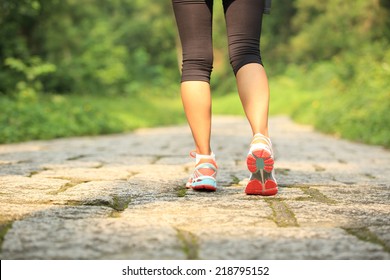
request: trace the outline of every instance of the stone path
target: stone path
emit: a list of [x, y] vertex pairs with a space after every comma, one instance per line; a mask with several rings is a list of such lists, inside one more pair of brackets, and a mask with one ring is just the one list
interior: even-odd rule
[[217, 117], [213, 124], [213, 145], [220, 168], [219, 183], [222, 189], [214, 193], [188, 191], [183, 187], [194, 163], [188, 154], [193, 145], [188, 126], [146, 129], [127, 134], [27, 142], [19, 144], [0, 145], [0, 225], [1, 259], [390, 259], [390, 152], [382, 148], [353, 143], [316, 133], [309, 127], [297, 125], [284, 117], [274, 117], [270, 121], [276, 156], [276, 173], [280, 186], [280, 193], [275, 197], [246, 196], [243, 192], [248, 176], [244, 161], [250, 139], [249, 127], [244, 119], [233, 117]]

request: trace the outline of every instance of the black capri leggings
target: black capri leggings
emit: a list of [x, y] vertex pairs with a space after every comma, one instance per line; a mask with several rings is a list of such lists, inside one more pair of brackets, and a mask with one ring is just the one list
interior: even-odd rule
[[[181, 81], [204, 81], [209, 82], [213, 64], [212, 29], [212, 20], [213, 0], [172, 0], [174, 12], [179, 32], [183, 53], [182, 76]], [[265, 0], [222, 0], [223, 4], [227, 31], [230, 62], [235, 75], [241, 67], [249, 63], [258, 63], [262, 65], [260, 53], [260, 39]]]

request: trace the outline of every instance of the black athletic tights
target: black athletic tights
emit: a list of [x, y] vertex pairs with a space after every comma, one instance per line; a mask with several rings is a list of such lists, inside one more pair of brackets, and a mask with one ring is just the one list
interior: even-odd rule
[[[212, 20], [213, 0], [172, 0], [174, 12], [179, 32], [183, 52], [182, 81], [204, 81], [209, 82], [213, 63], [212, 34]], [[257, 63], [262, 64], [260, 53], [260, 40], [262, 19], [264, 8], [264, 0], [222, 0], [224, 9], [227, 31], [230, 62], [234, 71], [235, 75], [241, 67], [249, 63]]]

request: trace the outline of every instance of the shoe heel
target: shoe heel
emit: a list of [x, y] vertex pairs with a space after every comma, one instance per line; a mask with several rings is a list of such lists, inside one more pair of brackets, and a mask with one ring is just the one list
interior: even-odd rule
[[259, 171], [259, 170], [263, 170], [269, 173], [273, 171], [274, 165], [274, 159], [272, 158], [270, 153], [266, 150], [256, 150], [247, 155], [247, 159], [246, 161], [248, 170], [252, 173], [255, 173]]
[[255, 150], [248, 154], [246, 163], [248, 169], [252, 174], [250, 180], [246, 186], [245, 193], [249, 195], [255, 195], [270, 196], [275, 195], [278, 191], [277, 184], [274, 178], [272, 173], [274, 168], [274, 160], [271, 156], [270, 152], [264, 149]]

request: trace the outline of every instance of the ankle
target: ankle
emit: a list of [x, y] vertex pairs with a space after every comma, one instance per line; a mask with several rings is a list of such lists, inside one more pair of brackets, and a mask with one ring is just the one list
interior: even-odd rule
[[265, 137], [269, 138], [269, 134], [268, 131], [262, 132], [264, 131], [258, 132], [260, 131], [257, 131], [252, 133], [253, 135], [253, 137], [260, 136], [260, 135]]
[[208, 156], [206, 155], [210, 155], [210, 157], [213, 153], [211, 149], [211, 147], [205, 148], [199, 148], [197, 145], [196, 147], [196, 151], [195, 149], [196, 154]]
[[196, 163], [197, 164], [201, 161], [207, 161], [211, 160], [215, 162], [216, 161], [215, 159], [215, 155], [212, 151], [210, 154], [200, 154], [196, 153], [195, 155]]
[[256, 133], [253, 137], [251, 142], [251, 146], [253, 145], [260, 144], [264, 144], [272, 148], [272, 144], [271, 140], [268, 136], [264, 136], [266, 135], [260, 133]]

